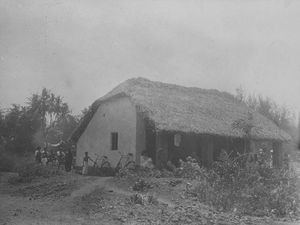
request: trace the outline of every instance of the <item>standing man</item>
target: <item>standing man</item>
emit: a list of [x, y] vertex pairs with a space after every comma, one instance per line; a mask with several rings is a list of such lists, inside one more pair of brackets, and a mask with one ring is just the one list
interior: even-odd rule
[[36, 149], [35, 154], [35, 159], [36, 163], [41, 164], [41, 150], [40, 152], [41, 148], [39, 145]]
[[65, 168], [66, 172], [72, 171], [71, 170], [72, 163], [73, 159], [73, 156], [70, 148], [69, 148], [65, 156]]

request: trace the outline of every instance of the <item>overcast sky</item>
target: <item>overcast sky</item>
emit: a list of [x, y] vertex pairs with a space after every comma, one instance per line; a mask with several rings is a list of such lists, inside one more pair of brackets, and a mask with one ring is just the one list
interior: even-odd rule
[[75, 114], [121, 82], [132, 77], [144, 77], [154, 80], [204, 88], [213, 88], [234, 93], [236, 88], [243, 87], [246, 91], [270, 97], [280, 104], [284, 104], [293, 110], [300, 110], [300, 1], [283, 1], [243, 0], [222, 1], [212, 0], [202, 1], [176, 0], [135, 0], [106, 0], [0, 0], [0, 108], [9, 106], [13, 103], [23, 104], [28, 96], [44, 87], [49, 88], [56, 93], [62, 95]]

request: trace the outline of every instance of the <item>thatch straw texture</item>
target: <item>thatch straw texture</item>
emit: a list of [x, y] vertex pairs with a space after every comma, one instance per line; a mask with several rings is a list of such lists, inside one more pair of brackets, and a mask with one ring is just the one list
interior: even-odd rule
[[[76, 141], [84, 130], [101, 103], [115, 97], [122, 96], [128, 96], [140, 112], [153, 122], [157, 130], [172, 131], [214, 135], [232, 137], [242, 137], [245, 135], [241, 130], [232, 128], [233, 121], [243, 119], [247, 119], [250, 109], [245, 105], [239, 102], [231, 95], [227, 93], [214, 90], [206, 90], [198, 88], [189, 88], [181, 86], [152, 81], [142, 78], [133, 78], [122, 83], [106, 95], [94, 102], [90, 110], [74, 133], [72, 138]], [[271, 121], [257, 112], [253, 112], [253, 121], [254, 127], [251, 134], [254, 139], [265, 139], [285, 141], [290, 140], [290, 136], [285, 132], [281, 130]]]

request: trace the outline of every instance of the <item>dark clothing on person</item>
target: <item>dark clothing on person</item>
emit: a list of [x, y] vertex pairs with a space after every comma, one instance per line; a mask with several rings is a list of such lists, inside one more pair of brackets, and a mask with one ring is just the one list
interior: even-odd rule
[[36, 163], [39, 163], [40, 165], [41, 161], [41, 152], [40, 151], [36, 151], [35, 155], [35, 159]]
[[65, 156], [65, 169], [67, 172], [71, 171], [72, 162], [73, 160], [73, 156], [71, 151], [68, 151]]
[[84, 162], [88, 162], [89, 157], [87, 156], [85, 156], [83, 160]]

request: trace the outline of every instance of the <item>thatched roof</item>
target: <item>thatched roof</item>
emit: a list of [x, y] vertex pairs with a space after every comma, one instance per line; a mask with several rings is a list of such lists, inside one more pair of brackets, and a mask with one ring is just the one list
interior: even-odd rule
[[[214, 90], [207, 90], [193, 87], [191, 88], [170, 84], [155, 82], [142, 78], [133, 78], [122, 83], [115, 88], [110, 92], [93, 103], [89, 111], [73, 134], [72, 139], [76, 142], [103, 101], [107, 101], [118, 96], [125, 96], [129, 97], [139, 111], [146, 117], [153, 122], [155, 129], [162, 131], [183, 132], [214, 135], [232, 137], [243, 137], [245, 134], [239, 129], [235, 129], [232, 125], [235, 121], [243, 119], [248, 119], [249, 112], [252, 110], [242, 103], [238, 102], [233, 96], [227, 93]], [[285, 141], [290, 140], [290, 136], [285, 132], [281, 130], [271, 121], [257, 112], [253, 112], [253, 127], [251, 134], [254, 139], [267, 139]]]

